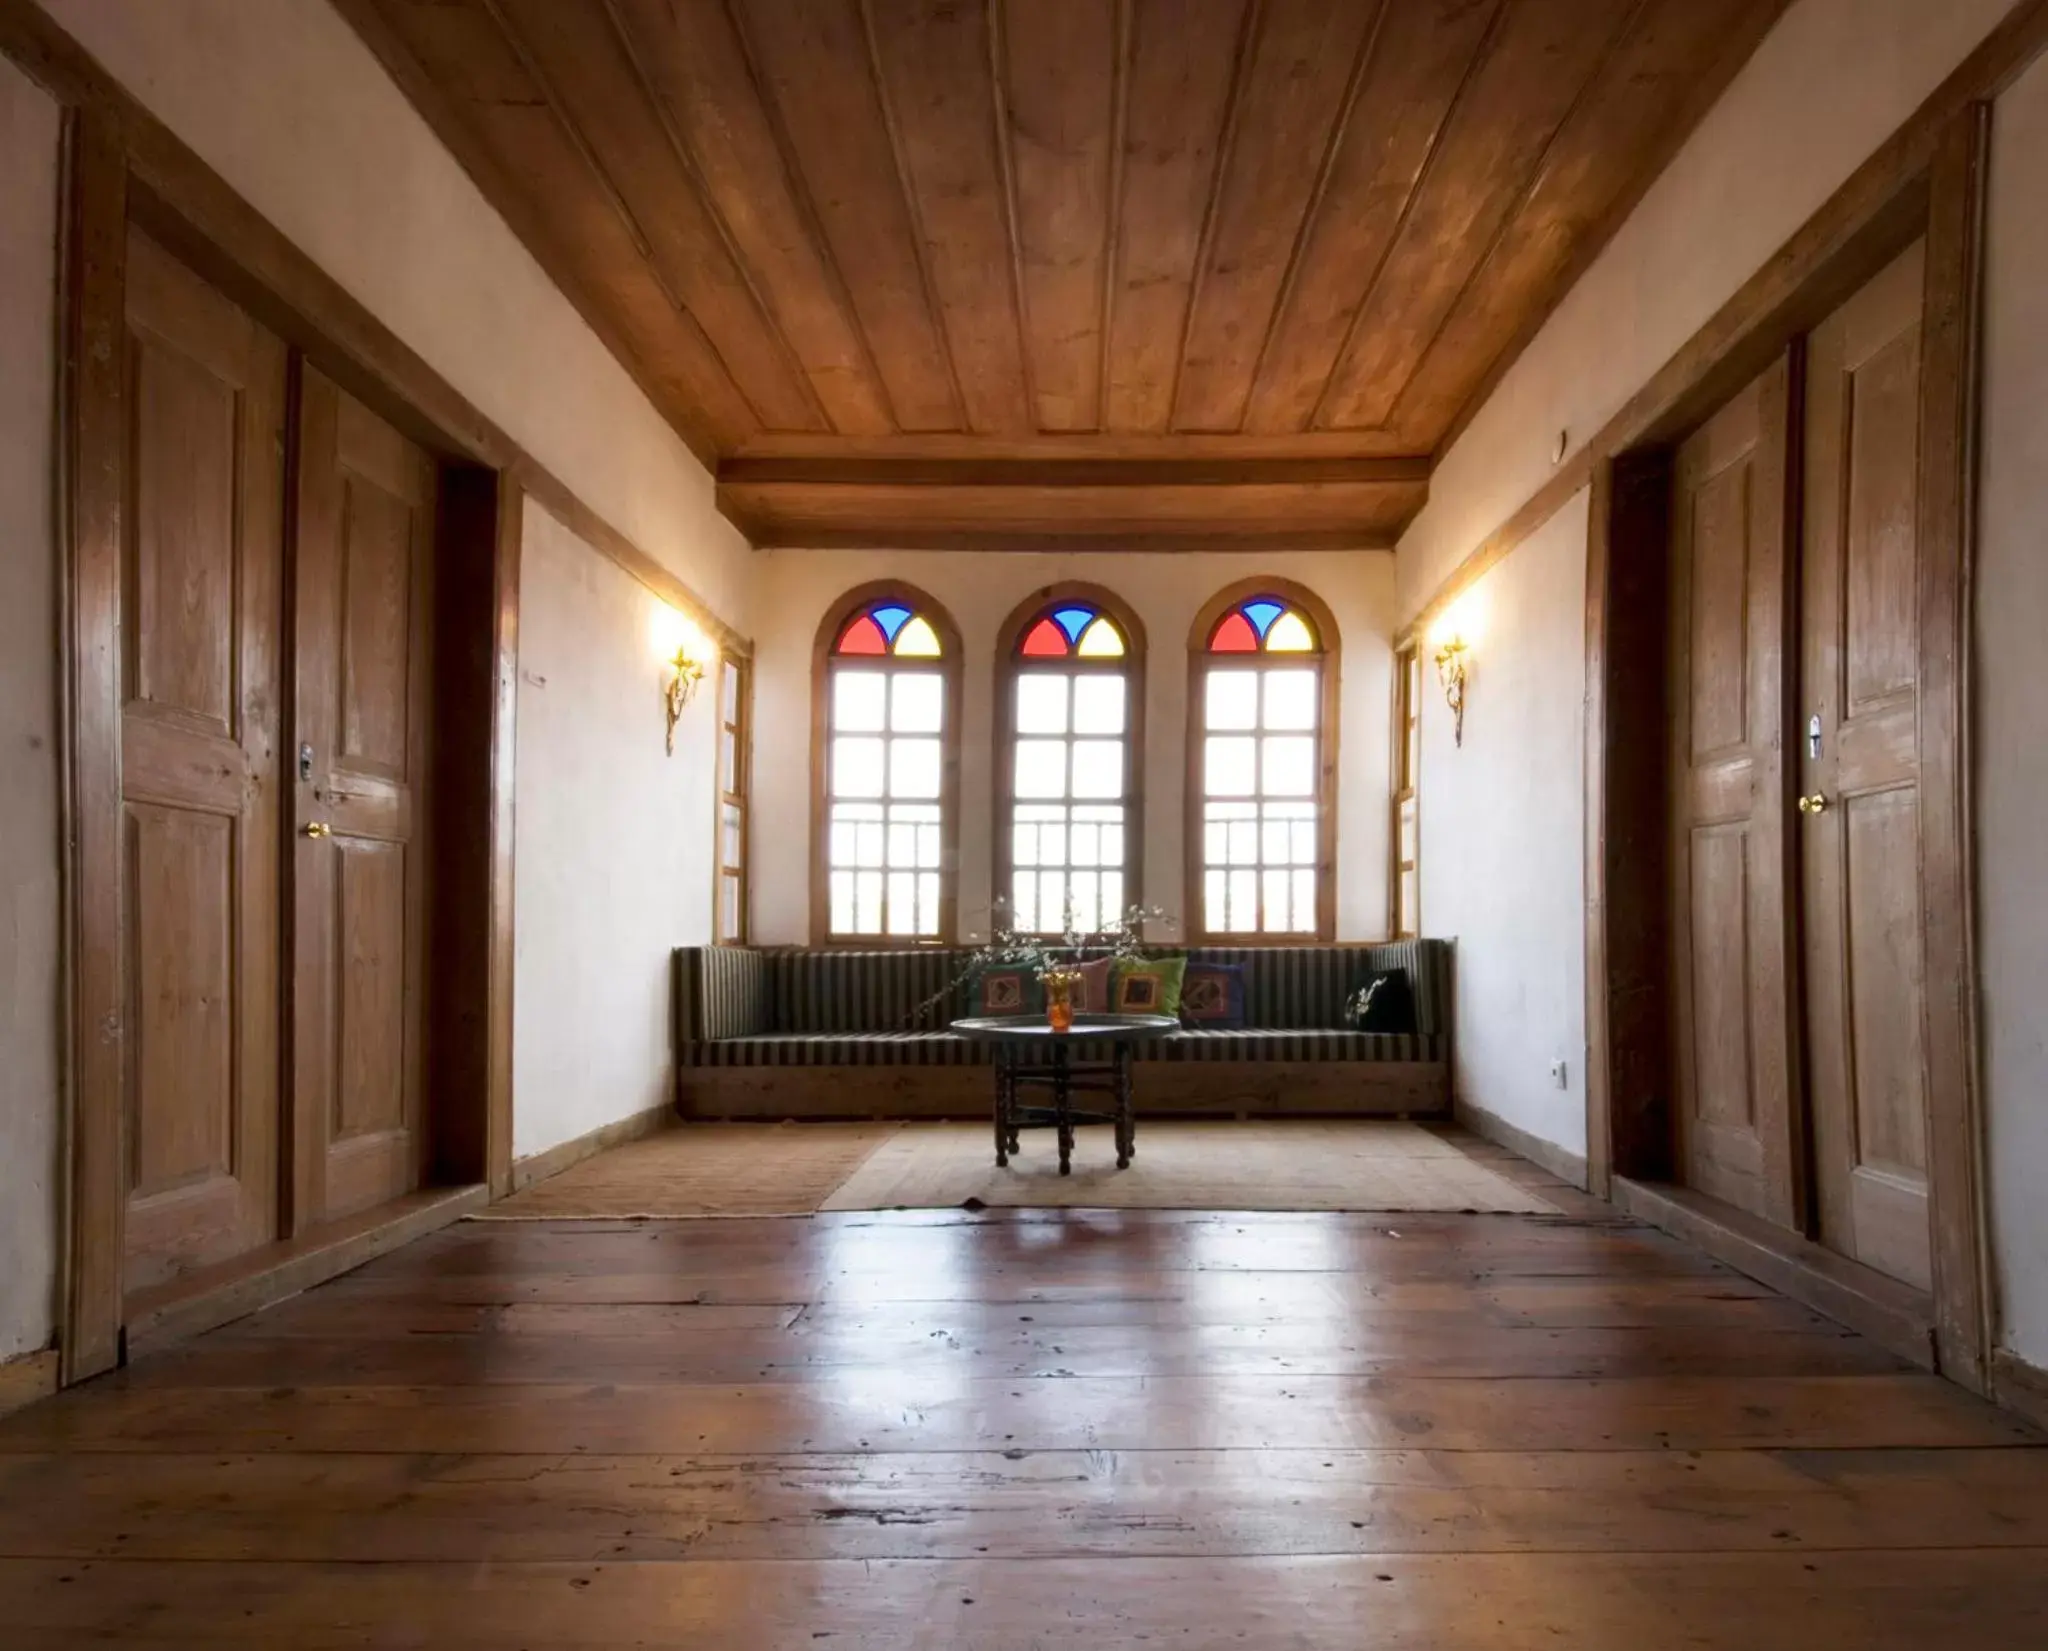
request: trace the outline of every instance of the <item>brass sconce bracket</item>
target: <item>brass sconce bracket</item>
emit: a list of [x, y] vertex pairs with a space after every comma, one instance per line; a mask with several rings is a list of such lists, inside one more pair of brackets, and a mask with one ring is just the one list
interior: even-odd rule
[[1448, 705], [1454, 715], [1454, 745], [1462, 748], [1462, 734], [1470, 649], [1461, 637], [1453, 636], [1439, 646], [1435, 655], [1435, 663]]
[[668, 662], [669, 674], [664, 691], [666, 719], [666, 750], [671, 757], [674, 753], [676, 731], [682, 713], [704, 678], [705, 670], [704, 664], [692, 657], [680, 646]]

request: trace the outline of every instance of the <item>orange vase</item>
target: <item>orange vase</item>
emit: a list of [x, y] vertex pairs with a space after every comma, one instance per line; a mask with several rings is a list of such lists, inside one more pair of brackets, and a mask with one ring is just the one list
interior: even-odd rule
[[1047, 998], [1047, 1021], [1056, 1032], [1070, 1031], [1073, 1021], [1073, 987], [1076, 979], [1070, 972], [1056, 971], [1044, 975], [1043, 982]]

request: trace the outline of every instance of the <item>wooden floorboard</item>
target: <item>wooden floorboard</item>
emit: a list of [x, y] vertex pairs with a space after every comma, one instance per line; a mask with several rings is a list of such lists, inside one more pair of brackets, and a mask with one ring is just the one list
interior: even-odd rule
[[1894, 1651], [1946, 1643], [1991, 1651], [2048, 1645], [2048, 1446], [2039, 1432], [1660, 1233], [1617, 1218], [1531, 1171], [1563, 1217], [940, 1212], [650, 1224], [460, 1224], [334, 1282], [0, 1421], [0, 1642], [9, 1647], [519, 1647], [1074, 1651], [1105, 1646], [1626, 1651]]

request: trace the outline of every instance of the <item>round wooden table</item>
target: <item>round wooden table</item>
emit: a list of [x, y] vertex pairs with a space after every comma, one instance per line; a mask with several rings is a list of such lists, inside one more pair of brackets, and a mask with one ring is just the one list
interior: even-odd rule
[[[1042, 1015], [979, 1017], [953, 1021], [953, 1032], [995, 1046], [994, 1128], [997, 1166], [1006, 1168], [1010, 1154], [1019, 1150], [1019, 1131], [1025, 1127], [1053, 1127], [1057, 1132], [1060, 1174], [1069, 1175], [1075, 1124], [1111, 1122], [1115, 1128], [1118, 1170], [1127, 1167], [1136, 1152], [1131, 1067], [1134, 1043], [1178, 1031], [1179, 1021], [1172, 1016], [1139, 1014], [1076, 1014], [1069, 1030], [1056, 1032]], [[1075, 1112], [1071, 1100], [1076, 1091], [1111, 1094], [1112, 1112]], [[1051, 1090], [1050, 1106], [1026, 1106], [1019, 1103], [1019, 1089], [1034, 1084]]]

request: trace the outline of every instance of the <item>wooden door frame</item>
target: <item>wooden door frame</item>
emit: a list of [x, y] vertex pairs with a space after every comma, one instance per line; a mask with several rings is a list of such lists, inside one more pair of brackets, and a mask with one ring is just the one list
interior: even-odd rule
[[[1972, 70], [1978, 91], [1907, 125], [1786, 248], [1714, 323], [1678, 383], [1664, 384], [1664, 406], [1593, 463], [1585, 616], [1585, 910], [1589, 1187], [1604, 1197], [1673, 1176], [1668, 1074], [1663, 820], [1665, 592], [1674, 445], [1767, 355], [1791, 346], [1917, 238], [1928, 243], [1920, 399], [1919, 518], [1921, 857], [1931, 1218], [1933, 1230], [1932, 1354], [1943, 1373], [1983, 1391], [1995, 1342], [1984, 1192], [1984, 1125], [1979, 1097], [1967, 737], [1980, 251], [1990, 93], [2048, 41], [2043, 7], [2025, 7], [2027, 30], [1992, 36], [1993, 57]], [[1785, 1265], [1808, 1267], [1810, 1245], [1786, 1233]]]
[[457, 1003], [429, 997], [430, 1092], [462, 1098], [433, 1114], [433, 1176], [444, 1185], [510, 1188], [513, 719], [516, 702], [520, 488], [508, 472], [478, 464], [408, 399], [404, 373], [376, 376], [373, 363], [349, 362], [322, 327], [264, 286], [258, 273], [275, 248], [213, 234], [204, 193], [218, 181], [143, 168], [123, 124], [89, 102], [74, 101], [67, 117], [60, 263], [62, 358], [59, 431], [62, 799], [68, 1166], [60, 1336], [63, 1380], [73, 1382], [119, 1363], [125, 1347], [124, 1011], [119, 629], [126, 499], [125, 250], [130, 224], [144, 228], [324, 369], [331, 363], [409, 433], [426, 437], [449, 485], [437, 527], [436, 578], [448, 600], [437, 605], [436, 758], [447, 779], [433, 799], [437, 885], [434, 978], [485, 982]]
[[[465, 870], [487, 894], [488, 923], [468, 937], [468, 968], [487, 988], [452, 1079], [477, 1094], [439, 1172], [475, 1174], [493, 1197], [512, 1190], [515, 730], [523, 509], [529, 499], [659, 599], [689, 616], [728, 653], [751, 660], [754, 646], [669, 568], [596, 512], [256, 210], [32, 0], [0, 0], [0, 52], [60, 105], [65, 125], [59, 268], [60, 371], [57, 472], [59, 567], [62, 1070], [60, 1101], [66, 1154], [59, 1319], [62, 1381], [73, 1382], [117, 1364], [122, 1354], [121, 1125], [119, 1015], [107, 1012], [109, 970], [118, 980], [119, 885], [83, 877], [110, 852], [103, 822], [118, 818], [118, 700], [103, 624], [110, 588], [118, 595], [121, 492], [101, 456], [120, 450], [121, 262], [128, 212], [145, 213], [151, 234], [318, 365], [340, 386], [444, 459], [471, 509], [465, 589], [488, 618], [464, 716], [489, 733], [468, 744], [460, 778], [444, 770], [442, 799], [479, 829], [479, 851]], [[317, 1255], [297, 1260], [288, 1288], [301, 1288], [352, 1262]], [[461, 1212], [451, 1205], [419, 1213], [387, 1244]]]

